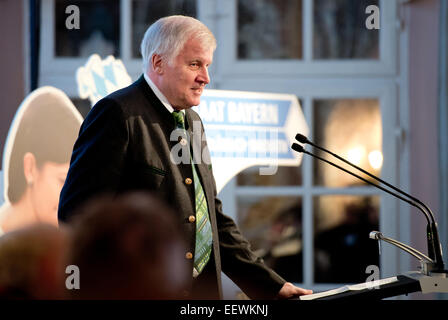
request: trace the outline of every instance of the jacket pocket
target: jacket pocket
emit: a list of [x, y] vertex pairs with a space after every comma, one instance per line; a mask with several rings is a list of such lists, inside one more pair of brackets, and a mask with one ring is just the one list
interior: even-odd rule
[[155, 191], [158, 190], [164, 181], [167, 174], [166, 170], [152, 166], [148, 165], [137, 165], [133, 171], [132, 180], [131, 184], [133, 185], [133, 189], [138, 189]]
[[141, 169], [145, 172], [146, 172], [158, 175], [165, 177], [166, 175], [166, 171], [162, 169], [152, 166], [145, 166]]

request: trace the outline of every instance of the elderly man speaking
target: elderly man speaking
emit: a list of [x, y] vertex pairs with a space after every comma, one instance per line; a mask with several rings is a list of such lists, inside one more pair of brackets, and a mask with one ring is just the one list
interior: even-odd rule
[[[232, 219], [223, 214], [221, 201], [217, 198], [216, 186], [209, 161], [209, 156], [201, 120], [191, 107], [199, 104], [204, 88], [210, 81], [208, 70], [212, 62], [216, 41], [210, 30], [202, 23], [194, 18], [183, 16], [170, 16], [158, 20], [147, 29], [141, 44], [141, 51], [143, 58], [143, 75], [130, 86], [115, 92], [99, 101], [86, 117], [75, 145], [67, 178], [61, 193], [58, 216], [61, 222], [68, 222], [76, 213], [76, 207], [91, 197], [106, 193], [118, 194], [136, 190], [153, 191], [176, 210], [189, 249], [184, 254], [191, 267], [191, 281], [183, 292], [185, 299], [222, 299], [221, 270], [227, 275], [252, 299], [284, 299], [311, 293], [311, 291], [296, 287], [279, 276], [251, 251], [249, 242], [243, 237]], [[189, 139], [198, 135], [200, 139]]]

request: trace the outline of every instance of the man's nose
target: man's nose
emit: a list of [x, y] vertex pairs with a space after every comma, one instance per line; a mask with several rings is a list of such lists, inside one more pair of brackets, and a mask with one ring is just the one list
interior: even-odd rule
[[208, 68], [204, 68], [206, 67], [202, 68], [198, 76], [198, 78], [197, 80], [203, 84], [206, 85], [210, 82], [210, 78], [208, 70]]

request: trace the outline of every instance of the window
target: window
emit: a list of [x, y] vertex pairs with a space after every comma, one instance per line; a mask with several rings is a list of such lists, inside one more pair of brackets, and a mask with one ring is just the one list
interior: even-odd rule
[[239, 0], [237, 9], [238, 19], [238, 59], [302, 59], [302, 20], [300, 19], [302, 10], [302, 0], [278, 0], [274, 1], [270, 0], [255, 1], [247, 0]]
[[[365, 281], [365, 270], [370, 265], [379, 265], [377, 244], [369, 238], [369, 232], [379, 229], [379, 204], [377, 196], [369, 195], [332, 195], [320, 194], [313, 197], [314, 237], [315, 266], [314, 273], [316, 282], [328, 282], [355, 283]], [[314, 116], [314, 140], [316, 144], [341, 156], [358, 166], [365, 169], [371, 173], [379, 176], [382, 165], [382, 124], [379, 104], [376, 99], [316, 99], [313, 106]], [[366, 183], [315, 158], [313, 165], [313, 185], [317, 187], [334, 188], [347, 188], [359, 186], [366, 186]], [[353, 171], [349, 166], [318, 150], [316, 154], [325, 159], [335, 162], [348, 170]], [[353, 261], [348, 257], [358, 257]], [[373, 194], [378, 190], [372, 190]]]
[[[166, 0], [162, 1], [152, 0], [97, 0], [93, 1], [85, 0], [72, 1], [64, 0], [42, 0], [41, 7], [41, 38], [39, 72], [39, 86], [48, 85], [56, 86], [72, 97], [78, 97], [75, 75], [77, 69], [85, 64], [88, 57], [93, 53], [97, 53], [104, 59], [110, 54], [122, 60], [131, 78], [136, 79], [141, 73], [141, 67], [140, 44], [144, 33], [150, 24], [163, 16], [175, 14], [182, 14], [196, 17], [202, 0]], [[80, 29], [67, 29], [65, 25], [68, 14], [64, 12], [69, 4], [78, 6], [80, 14]]]
[[355, 1], [339, 0], [315, 0], [313, 10], [313, 59], [372, 59], [377, 60], [379, 57], [379, 31], [374, 29], [369, 30], [365, 26], [366, 15], [365, 8], [371, 5], [379, 5], [379, 0], [359, 0]]
[[238, 224], [243, 234], [250, 242], [252, 247], [258, 255], [262, 257], [266, 263], [278, 273], [289, 281], [302, 282], [303, 278], [302, 268], [303, 264], [302, 235], [302, 201], [301, 197], [291, 196], [275, 196], [255, 197], [238, 197], [237, 208]]
[[[222, 3], [219, 7], [222, 25], [219, 29], [222, 56], [219, 62], [219, 70], [223, 76], [245, 76], [249, 74], [266, 75], [285, 75], [294, 76], [298, 74], [303, 76], [326, 75], [340, 76], [349, 75], [395, 74], [396, 63], [393, 59], [396, 49], [396, 1], [372, 0], [266, 0], [253, 2], [245, 0], [230, 0]], [[365, 22], [369, 15], [364, 11], [368, 5], [377, 5], [381, 13], [380, 30], [366, 28]], [[259, 68], [258, 63], [262, 60], [270, 63], [263, 68]]]
[[[382, 127], [380, 109], [377, 99], [319, 99], [314, 101], [314, 140], [316, 144], [337, 154], [375, 175], [379, 176], [382, 165]], [[364, 182], [321, 161], [314, 160], [314, 185], [328, 187], [347, 187], [366, 184]], [[323, 151], [317, 150], [317, 155], [331, 161], [336, 160]], [[339, 164], [349, 170], [351, 169], [347, 164]]]
[[379, 30], [370, 30], [365, 27], [366, 14], [364, 9], [370, 5], [379, 5], [379, 0], [360, 0], [356, 1], [336, 0], [318, 0], [308, 4], [313, 6], [312, 43], [304, 43], [303, 33], [305, 29], [303, 25], [304, 1], [300, 0], [264, 0], [255, 2], [250, 0], [237, 0], [237, 16], [238, 60], [275, 59], [302, 59], [304, 46], [312, 46], [312, 59], [372, 59], [377, 60], [379, 56]]
[[[84, 1], [55, 0], [54, 10], [55, 52], [55, 57], [80, 57], [87, 58], [93, 53], [97, 53], [101, 56], [113, 55], [116, 57], [120, 57], [120, 5], [119, 0], [105, 1], [107, 0]], [[68, 5], [74, 5], [79, 8], [80, 16], [80, 30], [68, 29], [65, 26], [67, 15], [65, 12]]]
[[[257, 167], [247, 168], [235, 178], [233, 190], [236, 201], [235, 208], [236, 218], [243, 233], [266, 262], [285, 278], [323, 290], [337, 283], [360, 283], [366, 280], [366, 268], [370, 265], [380, 265], [377, 243], [369, 238], [370, 231], [380, 230], [381, 194], [377, 189], [321, 161], [305, 156], [300, 167], [280, 167], [275, 175], [269, 176], [260, 175]], [[319, 87], [315, 92], [304, 90], [309, 97], [300, 99], [305, 115], [312, 130], [309, 139], [318, 145], [338, 154], [373, 174], [381, 176], [383, 164], [383, 133], [390, 134], [393, 109], [384, 107], [394, 102], [394, 94], [384, 87], [374, 89], [352, 82], [344, 88]], [[325, 153], [307, 146], [307, 150], [350, 170], [354, 169]], [[391, 217], [387, 215], [382, 217], [383, 225]], [[352, 96], [355, 91], [357, 96], [347, 99], [347, 94]], [[387, 142], [389, 150], [396, 147]], [[292, 84], [291, 90], [299, 86]], [[348, 89], [356, 86], [357, 90]]]
[[196, 17], [197, 15], [196, 0], [166, 0], [162, 1], [154, 0], [132, 0], [132, 17], [131, 21], [132, 25], [132, 58], [137, 59], [141, 59], [140, 50], [140, 43], [147, 28], [150, 25], [157, 20], [162, 17], [174, 14], [178, 14]]
[[360, 283], [366, 281], [366, 268], [371, 265], [379, 266], [378, 244], [369, 238], [369, 232], [379, 229], [379, 200], [378, 196], [330, 195], [320, 195], [313, 198], [314, 234], [314, 283]]
[[[394, 168], [398, 160], [396, 133], [398, 105], [397, 100], [401, 87], [396, 85], [397, 70], [395, 21], [396, 15], [396, 1], [332, 0], [293, 0], [287, 1], [263, 0], [251, 5], [245, 0], [220, 1], [218, 18], [214, 25], [218, 31], [217, 63], [215, 84], [218, 89], [287, 93], [297, 95], [311, 131], [308, 139], [340, 155], [370, 172], [394, 184], [399, 175]], [[380, 266], [382, 277], [397, 275], [396, 254], [383, 247], [380, 257], [377, 243], [369, 238], [369, 232], [379, 230], [393, 237], [398, 233], [392, 227], [398, 219], [392, 212], [399, 212], [396, 202], [377, 189], [327, 164], [305, 155], [299, 167], [280, 167], [274, 176], [261, 176], [257, 167], [251, 167], [238, 174], [225, 189], [224, 211], [233, 216], [256, 251], [283, 277], [302, 286], [316, 290], [326, 290], [341, 284], [365, 282], [367, 278], [366, 269], [370, 264]], [[376, 4], [381, 10], [381, 30], [370, 30], [365, 27], [365, 7]], [[345, 164], [307, 145], [306, 149], [345, 168]]]

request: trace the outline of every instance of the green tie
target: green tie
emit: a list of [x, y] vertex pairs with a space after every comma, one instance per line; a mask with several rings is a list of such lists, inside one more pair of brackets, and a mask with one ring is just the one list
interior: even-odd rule
[[[203, 269], [209, 260], [212, 246], [212, 234], [210, 220], [209, 222], [208, 208], [204, 192], [193, 161], [192, 162], [192, 168], [195, 191], [196, 226], [196, 242], [195, 246], [194, 269], [193, 274], [196, 276], [201, 273]], [[183, 130], [183, 133], [186, 135], [185, 125], [183, 113], [179, 111], [175, 111], [172, 113], [175, 120], [177, 128]]]

